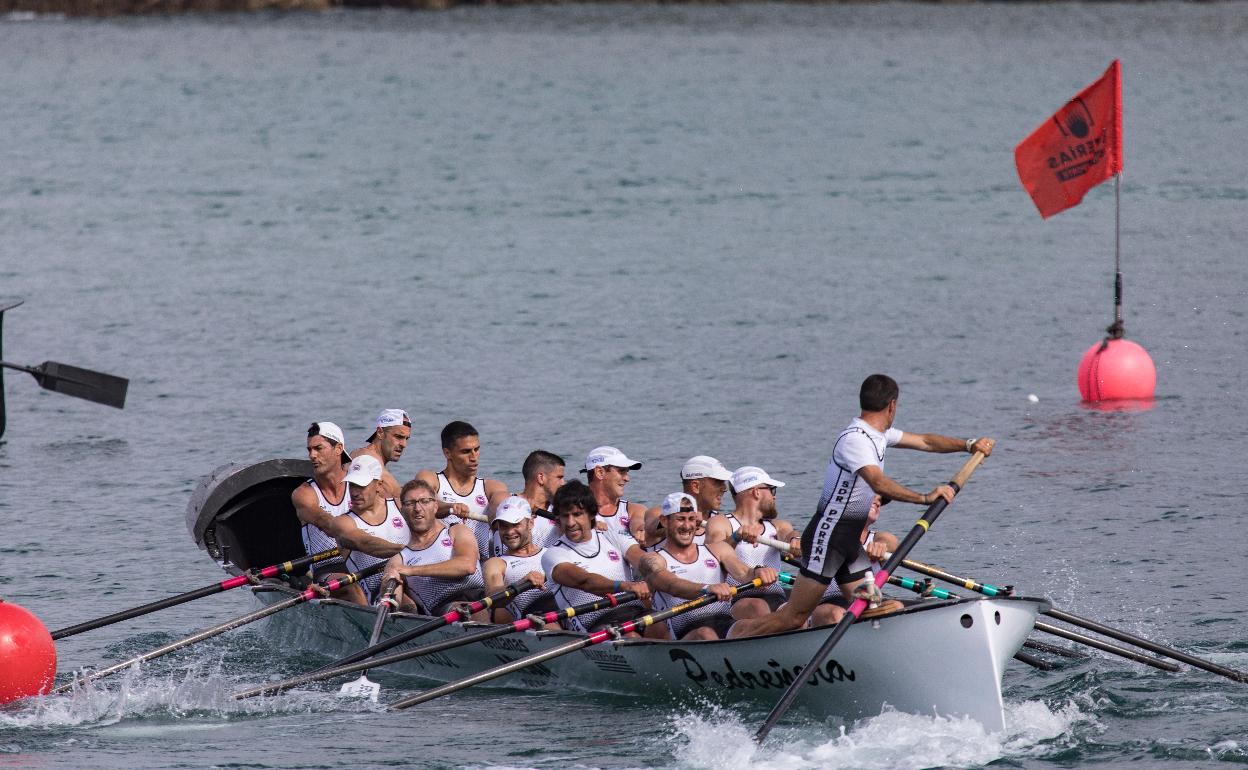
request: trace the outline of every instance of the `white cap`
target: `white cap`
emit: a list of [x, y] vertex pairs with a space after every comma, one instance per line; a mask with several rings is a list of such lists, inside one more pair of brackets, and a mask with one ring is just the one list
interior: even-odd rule
[[496, 509], [491, 523], [502, 521], [512, 524], [517, 524], [532, 517], [532, 511], [530, 503], [524, 498], [518, 495], [510, 495]]
[[[377, 416], [375, 428], [379, 429], [402, 425], [411, 425], [410, 420], [406, 411], [401, 409], [383, 409]], [[376, 437], [377, 433], [376, 430], [370, 436], [367, 441], [372, 442]]]
[[382, 464], [373, 455], [363, 454], [352, 461], [345, 480], [347, 483], [359, 486], [366, 486], [370, 483], [381, 478], [383, 473]]
[[349, 463], [351, 459], [345, 448], [345, 438], [342, 430], [337, 424], [327, 421], [315, 422], [316, 431], [315, 435], [319, 435], [332, 442], [344, 446], [341, 457], [343, 464]]
[[680, 511], [683, 504], [687, 502], [691, 507], [695, 513], [698, 509], [696, 501], [692, 496], [686, 493], [680, 492], [670, 494], [665, 497], [661, 506], [661, 515], [668, 516]]
[[729, 481], [733, 475], [718, 459], [708, 456], [700, 455], [693, 457], [686, 461], [681, 471], [681, 480], [689, 480], [703, 478], [710, 478], [722, 481]]
[[753, 466], [744, 466], [735, 470], [732, 474], [730, 483], [735, 493], [739, 493], [760, 485], [783, 487], [784, 483], [771, 478], [763, 469]]
[[642, 468], [642, 463], [630, 459], [617, 448], [610, 446], [601, 446], [592, 450], [587, 456], [581, 472], [587, 472], [601, 466], [625, 468], [635, 470]]

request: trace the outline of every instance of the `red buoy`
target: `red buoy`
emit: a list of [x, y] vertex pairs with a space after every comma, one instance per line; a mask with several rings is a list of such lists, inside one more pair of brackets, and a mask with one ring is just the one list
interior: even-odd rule
[[0, 705], [22, 698], [48, 693], [51, 689], [56, 673], [56, 652], [54, 643], [48, 630], [36, 616], [21, 606], [5, 602], [0, 598]]
[[1123, 338], [1111, 338], [1094, 344], [1085, 353], [1078, 367], [1077, 380], [1082, 399], [1087, 402], [1152, 399], [1155, 391], [1156, 379], [1155, 365], [1147, 352], [1138, 344]]

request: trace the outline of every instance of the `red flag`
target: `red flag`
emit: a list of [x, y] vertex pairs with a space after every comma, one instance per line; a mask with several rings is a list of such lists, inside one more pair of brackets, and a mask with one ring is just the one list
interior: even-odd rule
[[1121, 172], [1123, 164], [1122, 149], [1122, 105], [1120, 63], [1115, 59], [1100, 79], [1089, 85], [1016, 147], [1015, 160], [1021, 182], [1032, 198], [1042, 217], [1047, 218], [1079, 203], [1089, 189]]

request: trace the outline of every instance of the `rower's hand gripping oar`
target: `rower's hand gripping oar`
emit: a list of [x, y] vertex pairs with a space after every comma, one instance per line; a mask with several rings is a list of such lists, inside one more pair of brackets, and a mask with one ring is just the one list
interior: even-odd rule
[[[382, 632], [386, 619], [391, 611], [397, 608], [398, 603], [396, 598], [399, 582], [397, 578], [387, 578], [381, 588], [381, 597], [377, 604], [377, 616], [367, 646], [371, 646], [377, 643]], [[356, 680], [343, 684], [338, 694], [343, 697], [362, 697], [367, 698], [373, 702], [377, 702], [381, 684], [373, 682], [367, 678], [367, 670], [363, 670]]]
[[[1126, 648], [1104, 642], [1091, 637], [1038, 621], [1033, 624], [1036, 630], [1076, 642], [1159, 669], [1173, 672], [1180, 670], [1177, 665], [1168, 661], [1147, 656]], [[939, 599], [966, 600], [961, 596], [923, 583], [899, 576], [889, 576], [889, 583], [921, 594]], [[1068, 657], [1083, 658], [1088, 656], [1067, 650], [1037, 643], [1041, 649]]]
[[[717, 601], [713, 595], [708, 594], [668, 609], [609, 627], [537, 654], [501, 665], [460, 680], [446, 684], [390, 704], [390, 710], [401, 710], [514, 672], [600, 643], [621, 638], [624, 634], [639, 632], [656, 623]], [[731, 589], [732, 594], [762, 586], [762, 578], [756, 578], [749, 582]]]
[[454, 622], [466, 620], [473, 614], [492, 607], [505, 605], [521, 593], [534, 587], [531, 581], [526, 577], [484, 598], [467, 604], [463, 610], [455, 608], [440, 616], [407, 631], [371, 645], [357, 652], [314, 670], [313, 674], [324, 672], [334, 668], [365, 660], [387, 650]]
[[174, 642], [104, 669], [89, 673], [53, 690], [53, 694], [65, 693], [78, 685], [104, 678], [136, 664], [160, 657], [193, 644], [219, 635], [227, 631], [273, 615], [284, 610], [320, 597], [319, 589], [331, 592], [361, 581], [384, 570], [387, 562], [381, 561], [359, 572], [317, 583], [293, 597]]
[[[1053, 607], [1041, 613], [1054, 618], [1157, 654], [1227, 678], [1240, 683], [1248, 683], [1248, 673], [1222, 666], [1100, 623]], [[905, 568], [990, 596], [1001, 595], [1013, 592], [967, 578], [960, 577], [923, 563], [905, 559], [901, 563]], [[1048, 629], [1058, 629], [1050, 625]], [[1037, 622], [1037, 629], [1042, 624]]]
[[[762, 742], [774, 726], [790, 707], [808, 678], [806, 673], [817, 669], [867, 606], [867, 599], [859, 597], [852, 602], [848, 610], [810, 660], [781, 696], [755, 735], [756, 742]], [[895, 553], [889, 558], [882, 569], [876, 572], [874, 582], [878, 588], [887, 582], [888, 576], [921, 538], [947, 506], [945, 498], [939, 498], [931, 505], [898, 546]], [[984, 458], [984, 453], [976, 452], [967, 461], [949, 483], [956, 496]]]
[[523, 632], [535, 627], [557, 623], [565, 619], [618, 606], [637, 598], [633, 592], [626, 591], [603, 597], [591, 602], [540, 615], [531, 615], [508, 624], [496, 625], [478, 632], [443, 640], [419, 647], [325, 670], [321, 670], [233, 694], [236, 700], [262, 695], [276, 694], [298, 686], [352, 673], [363, 669], [383, 666], [512, 633]]
[[215, 583], [187, 592], [54, 631], [51, 633], [52, 639], [57, 640], [171, 607], [248, 584], [252, 578], [262, 579], [295, 574], [311, 564], [331, 558], [339, 554], [339, 550], [335, 548], [329, 550], [258, 570]]

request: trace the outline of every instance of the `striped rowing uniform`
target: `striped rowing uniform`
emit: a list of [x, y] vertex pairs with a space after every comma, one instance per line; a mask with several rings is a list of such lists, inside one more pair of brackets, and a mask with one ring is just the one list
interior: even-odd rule
[[[484, 584], [479, 562], [473, 573], [462, 579], [449, 579], [430, 577], [404, 576], [405, 589], [411, 597], [418, 601], [425, 611], [432, 614], [440, 614], [444, 605], [454, 601], [474, 600], [483, 596]], [[439, 532], [430, 545], [422, 549], [414, 549], [410, 544], [402, 549], [399, 555], [406, 566], [438, 564], [452, 559], [454, 543], [450, 527], [443, 522], [438, 522]]]
[[[751, 544], [741, 540], [735, 544], [735, 554], [745, 565], [751, 568], [761, 566], [781, 571], [783, 566], [780, 551], [760, 543]], [[778, 581], [768, 586], [753, 590], [750, 595], [756, 597], [774, 595], [786, 597], [782, 584]], [[776, 539], [778, 532], [773, 522], [765, 520], [762, 523], [764, 536]], [[729, 523], [734, 534], [741, 528], [741, 521], [731, 513], [722, 513]], [[733, 586], [739, 586], [743, 584], [728, 575], [728, 583]]]
[[[597, 595], [562, 585], [553, 578], [554, 567], [566, 562], [613, 581], [631, 581], [630, 572], [625, 556], [630, 546], [637, 544], [630, 536], [626, 539], [620, 536], [617, 528], [605, 532], [594, 529], [588, 541], [577, 543], [562, 537], [553, 545], [544, 549], [541, 567], [560, 609], [595, 601], [601, 597]], [[587, 632], [596, 620], [611, 610], [602, 610], [577, 616], [568, 620], [569, 629]], [[641, 605], [634, 601], [621, 606]]]
[[837, 437], [826, 472], [821, 496], [816, 512], [802, 534], [802, 573], [826, 584], [830, 581], [851, 582], [869, 566], [860, 542], [861, 532], [867, 521], [875, 492], [859, 473], [864, 466], [873, 465], [882, 469], [886, 448], [898, 444], [904, 433], [895, 428], [880, 432], [860, 418], [855, 418]]
[[[505, 554], [499, 556], [506, 564], [503, 577], [504, 585], [510, 585], [524, 578], [531, 572], [543, 572], [541, 561], [547, 549], [541, 548], [535, 553], [528, 556]], [[522, 592], [506, 605], [505, 609], [515, 619], [523, 618], [539, 602], [549, 605], [554, 596], [549, 587], [542, 589], [534, 588]]]
[[[849, 600], [845, 598], [836, 581], [834, 580], [828, 584], [820, 603], [834, 603], [848, 608]], [[865, 577], [873, 580], [874, 573], [884, 568], [880, 562], [870, 561]], [[872, 544], [876, 534], [876, 530], [869, 530], [867, 537], [862, 543], [864, 554], [866, 547]]]
[[[721, 564], [705, 545], [697, 545], [695, 558], [689, 563], [683, 562], [665, 548], [665, 540], [653, 550], [664, 559], [668, 570], [679, 578], [703, 585], [724, 582], [726, 574]], [[674, 639], [679, 639], [691, 629], [702, 626], [711, 626], [721, 637], [732, 622], [731, 605], [727, 602], [714, 602], [669, 619], [667, 623]], [[656, 610], [668, 609], [691, 600], [656, 591], [653, 595], [653, 605]]]
[[[313, 524], [304, 522], [301, 532], [306, 554], [311, 555], [339, 547], [337, 540]], [[322, 511], [335, 517], [348, 513], [350, 509], [350, 501], [345, 481], [340, 501], [334, 502], [328, 500], [314, 479], [307, 479], [306, 484], [310, 485], [316, 496], [318, 504]], [[346, 558], [339, 555], [312, 565], [313, 575], [318, 578], [326, 574], [346, 571]]]
[[[488, 504], [484, 479], [477, 477], [468, 494], [462, 495], [457, 492], [443, 472], [437, 472], [438, 488], [438, 501], [449, 503], [462, 503], [473, 513], [485, 514]], [[462, 519], [452, 513], [445, 518], [447, 525], [462, 523], [472, 532], [478, 543], [478, 559], [482, 561], [489, 557], [489, 544], [491, 533], [488, 523], [470, 519]]]
[[[353, 511], [349, 511], [347, 515], [351, 517], [358, 529], [365, 533], [398, 545], [405, 545], [411, 540], [411, 532], [394, 499], [387, 498], [385, 502], [386, 506], [386, 518], [381, 524], [375, 525], [370, 524]], [[346, 562], [349, 571], [357, 572], [379, 562], [388, 561], [390, 557], [377, 557], [358, 551], [352, 551]], [[375, 603], [379, 597], [378, 593], [381, 582], [381, 574], [375, 574], [365, 579], [361, 584], [370, 602]]]

